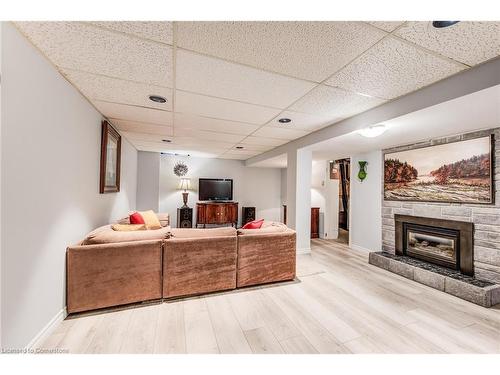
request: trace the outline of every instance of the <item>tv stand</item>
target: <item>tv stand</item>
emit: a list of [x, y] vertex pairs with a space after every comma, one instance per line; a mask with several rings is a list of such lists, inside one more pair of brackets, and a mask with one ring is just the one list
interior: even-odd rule
[[204, 229], [207, 224], [218, 225], [230, 224], [236, 228], [238, 221], [238, 202], [225, 202], [209, 201], [207, 202], [198, 202], [196, 206], [197, 210], [197, 218], [196, 227], [202, 224]]

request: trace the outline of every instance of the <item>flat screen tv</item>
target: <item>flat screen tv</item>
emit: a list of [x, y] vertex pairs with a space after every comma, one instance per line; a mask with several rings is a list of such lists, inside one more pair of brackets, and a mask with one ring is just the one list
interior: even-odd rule
[[233, 179], [219, 179], [199, 178], [199, 201], [229, 201], [233, 200]]

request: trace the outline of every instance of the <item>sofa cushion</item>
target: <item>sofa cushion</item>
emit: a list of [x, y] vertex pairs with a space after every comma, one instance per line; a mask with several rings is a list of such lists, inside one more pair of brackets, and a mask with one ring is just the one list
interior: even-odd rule
[[171, 229], [170, 227], [165, 227], [160, 229], [154, 230], [124, 231], [116, 231], [111, 228], [111, 225], [106, 225], [95, 230], [89, 233], [83, 241], [82, 245], [104, 244], [109, 243], [116, 243], [147, 240], [160, 240], [169, 238]]
[[259, 219], [261, 220], [257, 220], [251, 221], [245, 224], [242, 228], [243, 229], [260, 229], [264, 221], [264, 219]]
[[113, 230], [118, 231], [130, 231], [145, 230], [147, 229], [145, 225], [146, 224], [112, 224], [111, 227]]
[[135, 212], [129, 215], [129, 221], [131, 225], [141, 224], [145, 224], [144, 218], [142, 216], [139, 212]]
[[285, 225], [285, 224], [277, 222], [271, 221], [264, 221], [260, 229], [246, 229], [242, 228], [238, 229], [238, 235], [259, 234], [264, 234], [281, 233], [285, 232], [290, 229]]
[[155, 211], [149, 210], [147, 211], [141, 211], [140, 213], [146, 225], [147, 229], [158, 229], [162, 228], [162, 227], [158, 218], [154, 212]]
[[236, 236], [236, 229], [232, 227], [222, 227], [218, 228], [201, 229], [187, 228], [171, 228], [171, 238], [202, 238], [219, 237], [223, 237]]
[[[162, 227], [165, 227], [170, 225], [169, 213], [156, 213], [156, 215]], [[121, 224], [130, 224], [130, 221], [129, 216], [128, 216], [118, 220], [117, 221], [116, 223]], [[134, 212], [130, 212], [131, 215]]]

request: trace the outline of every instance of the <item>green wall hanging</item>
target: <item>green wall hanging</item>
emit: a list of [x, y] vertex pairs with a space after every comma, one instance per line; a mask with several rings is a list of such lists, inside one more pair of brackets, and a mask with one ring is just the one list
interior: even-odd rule
[[369, 163], [366, 161], [359, 161], [359, 168], [358, 177], [361, 182], [367, 177], [366, 166]]

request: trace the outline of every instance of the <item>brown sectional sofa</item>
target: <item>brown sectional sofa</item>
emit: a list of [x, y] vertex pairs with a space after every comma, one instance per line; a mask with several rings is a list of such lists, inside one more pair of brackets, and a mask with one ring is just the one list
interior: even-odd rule
[[239, 230], [229, 227], [209, 229], [172, 229], [167, 225], [161, 229], [135, 232], [115, 232], [108, 226], [101, 227], [91, 233], [80, 243], [67, 249], [67, 312], [72, 313], [150, 300], [195, 295], [247, 286], [295, 279], [295, 232], [287, 228], [284, 224], [265, 222], [262, 229], [246, 230]]

